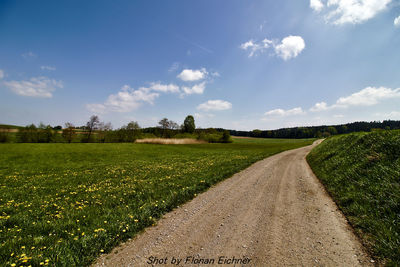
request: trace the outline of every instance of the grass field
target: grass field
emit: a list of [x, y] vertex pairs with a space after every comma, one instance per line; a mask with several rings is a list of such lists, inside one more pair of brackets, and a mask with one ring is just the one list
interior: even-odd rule
[[333, 137], [328, 139], [312, 150], [307, 158], [313, 170], [326, 187], [327, 189], [363, 240], [381, 262], [390, 266], [400, 266], [400, 131], [380, 131], [368, 133], [357, 133]]
[[192, 198], [212, 185], [228, 177], [256, 161], [276, 153], [310, 144], [313, 140], [245, 139], [235, 139], [233, 144], [160, 145], [119, 143], [115, 144], [0, 144], [0, 265], [11, 266], [38, 266], [42, 265], [61, 266], [84, 266], [90, 264], [99, 254], [108, 252], [120, 242], [133, 236], [145, 227], [153, 224], [165, 213]]

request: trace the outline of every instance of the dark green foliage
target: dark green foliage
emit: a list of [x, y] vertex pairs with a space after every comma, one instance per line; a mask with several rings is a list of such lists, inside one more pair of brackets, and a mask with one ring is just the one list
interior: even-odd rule
[[0, 143], [5, 143], [10, 142], [10, 134], [6, 131], [0, 131]]
[[343, 212], [363, 239], [372, 249], [375, 256], [389, 265], [400, 266], [400, 131], [376, 131], [369, 133], [357, 133], [332, 137], [326, 140], [309, 154], [307, 159], [313, 170], [326, 187]]
[[284, 128], [275, 130], [261, 131], [261, 134], [258, 130], [248, 131], [243, 131], [229, 130], [231, 135], [236, 136], [258, 137], [267, 138], [311, 138], [315, 137], [319, 138], [322, 136], [326, 137], [332, 135], [350, 133], [354, 132], [369, 131], [373, 129], [400, 129], [400, 121], [387, 120], [380, 122], [381, 121], [367, 122], [357, 122], [349, 123], [344, 125], [324, 126], [300, 127], [288, 128]]
[[225, 130], [222, 135], [221, 142], [224, 143], [231, 143], [232, 141], [232, 139], [230, 135], [229, 131]]
[[193, 133], [195, 130], [195, 124], [194, 117], [192, 115], [188, 115], [185, 119], [184, 122], [183, 127], [184, 125], [184, 132], [191, 133]]
[[14, 263], [20, 266], [22, 254], [30, 258], [25, 265], [39, 266], [48, 258], [50, 266], [87, 266], [103, 252], [108, 252], [119, 243], [132, 237], [146, 227], [151, 225], [165, 213], [191, 199], [209, 187], [257, 161], [276, 153], [310, 144], [312, 140], [275, 140], [258, 139], [246, 140], [242, 139], [230, 144], [167, 145], [126, 144], [0, 144], [0, 234], [1, 239], [0, 256], [0, 266], [9, 266]]
[[19, 131], [17, 134], [17, 140], [22, 143], [35, 143], [39, 141], [38, 131], [37, 127], [33, 124], [30, 125], [25, 127], [19, 130]]
[[76, 131], [74, 125], [71, 123], [67, 123], [66, 122], [65, 127], [62, 131], [62, 137], [69, 143], [71, 143], [74, 139], [76, 135]]

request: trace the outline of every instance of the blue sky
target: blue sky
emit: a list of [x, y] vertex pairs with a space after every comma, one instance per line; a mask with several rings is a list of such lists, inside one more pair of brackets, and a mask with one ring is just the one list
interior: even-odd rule
[[82, 126], [93, 113], [99, 115], [100, 119], [118, 127], [134, 120], [144, 127], [153, 126], [164, 116], [181, 124], [187, 114], [193, 114], [199, 127], [221, 127], [240, 130], [267, 129], [306, 125], [335, 124], [364, 120], [400, 119], [400, 2], [396, 0], [291, 0], [283, 1], [270, 0], [248, 1], [237, 0], [167, 1], [13, 1], [1, 0], [0, 5], [0, 123], [23, 125], [42, 122], [53, 125], [63, 125], [66, 121]]

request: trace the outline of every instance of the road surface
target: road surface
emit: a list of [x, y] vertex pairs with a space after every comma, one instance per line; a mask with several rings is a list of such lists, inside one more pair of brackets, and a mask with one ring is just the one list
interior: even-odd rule
[[109, 255], [103, 255], [96, 261], [95, 266], [172, 266], [173, 264], [181, 266], [290, 266], [294, 265], [307, 266], [369, 266], [373, 262], [367, 254], [345, 219], [307, 164], [305, 157], [315, 144], [314, 145], [283, 152], [260, 161], [211, 188], [188, 203], [165, 215], [156, 226], [149, 228], [132, 240], [127, 242], [116, 248]]

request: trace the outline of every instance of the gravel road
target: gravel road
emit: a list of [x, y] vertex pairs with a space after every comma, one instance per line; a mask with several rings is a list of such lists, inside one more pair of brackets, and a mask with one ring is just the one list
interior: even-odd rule
[[315, 144], [314, 145], [283, 152], [260, 161], [211, 188], [188, 203], [165, 215], [156, 226], [149, 228], [132, 240], [127, 242], [116, 248], [109, 255], [103, 255], [96, 261], [95, 266], [170, 266], [174, 265], [185, 266], [353, 266], [370, 266], [372, 261], [352, 231], [344, 217], [307, 164], [305, 157]]

